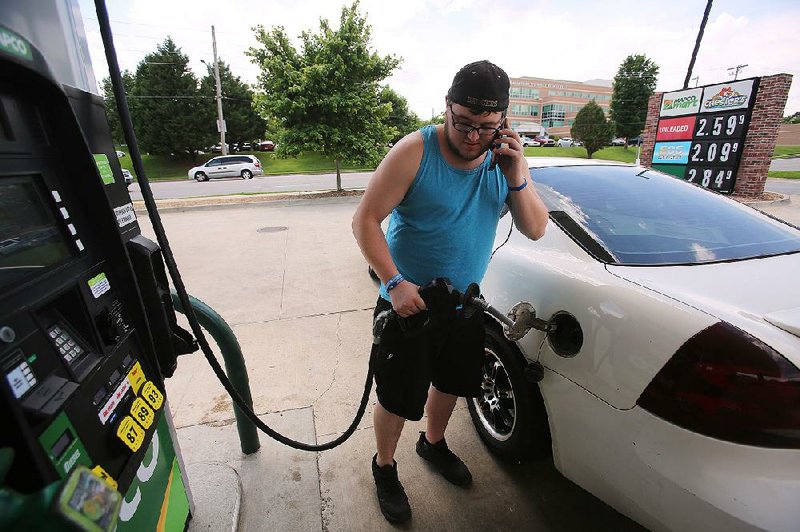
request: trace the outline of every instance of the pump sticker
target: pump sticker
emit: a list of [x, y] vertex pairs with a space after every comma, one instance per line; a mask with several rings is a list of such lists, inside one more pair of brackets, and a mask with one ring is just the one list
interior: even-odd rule
[[96, 166], [103, 182], [106, 185], [113, 184], [115, 180], [107, 155], [103, 154], [93, 154]]
[[136, 217], [134, 209], [132, 203], [127, 203], [129, 204], [113, 208], [117, 219], [118, 225], [121, 229], [127, 225], [136, 221]]
[[155, 415], [153, 411], [142, 398], [137, 398], [131, 405], [130, 413], [139, 424], [146, 430], [152, 425]]
[[117, 388], [97, 415], [104, 426], [108, 420], [114, 412], [114, 411], [124, 397], [126, 392], [130, 389], [130, 383], [128, 379], [123, 379]]
[[88, 281], [88, 285], [95, 299], [97, 299], [105, 293], [110, 290], [110, 284], [105, 274], [101, 273], [96, 276], [92, 278]]
[[23, 38], [17, 34], [5, 28], [0, 27], [0, 50], [11, 55], [30, 61], [33, 59], [32, 50], [31, 45]]
[[106, 470], [99, 465], [94, 465], [96, 466], [92, 469], [92, 473], [93, 473], [115, 489], [119, 488], [118, 487], [118, 483], [108, 474]]
[[161, 406], [163, 402], [163, 395], [157, 388], [152, 381], [147, 381], [144, 385], [142, 389], [142, 396], [149, 404], [154, 410], [158, 410]]
[[125, 416], [119, 424], [116, 433], [117, 438], [125, 444], [131, 451], [136, 452], [141, 446], [144, 440], [145, 432], [136, 422], [131, 416]]
[[139, 362], [137, 361], [129, 372], [127, 377], [134, 392], [138, 396], [139, 390], [146, 380], [145, 374], [144, 373]]

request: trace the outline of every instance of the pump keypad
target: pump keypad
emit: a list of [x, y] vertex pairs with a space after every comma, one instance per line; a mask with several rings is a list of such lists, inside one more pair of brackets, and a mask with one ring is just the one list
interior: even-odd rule
[[84, 349], [79, 346], [69, 334], [69, 333], [60, 326], [56, 325], [51, 328], [48, 332], [49, 336], [64, 360], [69, 364], [70, 363], [84, 353]]

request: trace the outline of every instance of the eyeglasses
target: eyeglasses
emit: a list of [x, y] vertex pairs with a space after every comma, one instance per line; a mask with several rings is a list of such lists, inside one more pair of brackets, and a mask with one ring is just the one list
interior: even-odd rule
[[497, 135], [502, 128], [502, 121], [505, 116], [505, 112], [501, 120], [501, 125], [495, 128], [489, 127], [475, 127], [464, 123], [456, 122], [452, 110], [452, 106], [449, 106], [451, 114], [451, 122], [454, 128], [458, 131], [467, 134], [471, 133], [473, 131], [477, 131], [480, 136], [492, 136]]

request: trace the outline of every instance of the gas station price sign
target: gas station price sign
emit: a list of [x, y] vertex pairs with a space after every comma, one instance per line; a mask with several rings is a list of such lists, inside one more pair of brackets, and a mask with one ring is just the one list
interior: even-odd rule
[[732, 193], [759, 82], [758, 78], [749, 79], [679, 91], [663, 94], [652, 161], [653, 168], [719, 192]]

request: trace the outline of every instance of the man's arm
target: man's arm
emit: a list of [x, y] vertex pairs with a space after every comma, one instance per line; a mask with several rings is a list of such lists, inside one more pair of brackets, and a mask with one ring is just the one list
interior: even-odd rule
[[516, 188], [526, 183], [528, 184], [522, 189], [517, 191], [509, 190], [510, 210], [515, 224], [522, 233], [532, 240], [537, 240], [544, 235], [549, 216], [548, 210], [535, 190], [528, 165], [523, 153], [523, 148], [521, 140], [518, 134], [509, 128], [500, 131], [505, 137], [497, 140], [507, 144], [507, 148], [496, 148], [495, 156], [503, 156], [499, 161], [500, 167], [507, 180], [509, 188]]
[[[381, 223], [404, 198], [415, 177], [421, 162], [423, 150], [423, 140], [420, 132], [414, 132], [401, 140], [392, 148], [377, 168], [354, 215], [352, 223], [353, 233], [366, 260], [384, 284], [399, 272], [391, 257]], [[403, 281], [390, 292], [393, 306], [400, 316], [406, 317], [425, 309], [425, 305], [418, 292], [419, 287], [407, 281]]]

